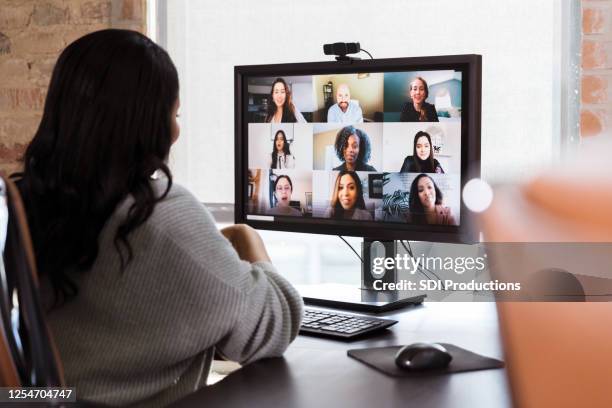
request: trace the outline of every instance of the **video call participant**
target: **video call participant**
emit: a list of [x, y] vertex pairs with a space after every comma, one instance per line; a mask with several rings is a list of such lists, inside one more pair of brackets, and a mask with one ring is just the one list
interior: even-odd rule
[[290, 147], [285, 134], [284, 130], [278, 130], [276, 133], [273, 144], [273, 149], [271, 155], [271, 161], [270, 168], [275, 169], [293, 169], [295, 166], [295, 160], [294, 156], [290, 153]]
[[426, 132], [420, 131], [414, 136], [413, 145], [413, 155], [406, 157], [401, 168], [400, 172], [437, 173], [444, 173], [444, 172], [438, 160], [433, 157], [433, 150], [430, 135]]
[[368, 135], [363, 131], [352, 126], [346, 126], [339, 131], [335, 140], [335, 149], [337, 157], [345, 163], [332, 170], [365, 171], [377, 171], [374, 167], [367, 164], [371, 155], [371, 145]]
[[366, 210], [361, 181], [356, 173], [352, 171], [342, 170], [337, 177], [334, 186], [334, 190], [330, 202], [330, 207], [326, 210], [325, 217], [332, 218], [354, 220], [372, 220], [371, 214]]
[[425, 174], [420, 174], [413, 181], [410, 189], [409, 198], [409, 205], [410, 213], [407, 218], [409, 222], [417, 224], [426, 224], [455, 225], [455, 221], [450, 208], [442, 205], [443, 201], [443, 194], [431, 177]]
[[274, 194], [276, 205], [268, 211], [268, 214], [275, 215], [280, 215], [301, 216], [302, 214], [300, 211], [290, 206], [290, 204], [293, 186], [290, 177], [286, 175], [279, 175], [274, 184]]
[[411, 100], [405, 103], [402, 109], [400, 117], [400, 122], [437, 122], [439, 121], [435, 107], [435, 105], [425, 102], [429, 94], [427, 82], [421, 77], [414, 77], [409, 84], [409, 95]]
[[[205, 386], [215, 350], [232, 360], [244, 363], [281, 355], [299, 331], [302, 309], [301, 297], [273, 266], [258, 232], [245, 225], [234, 225], [219, 231], [211, 214], [192, 193], [172, 181], [172, 175], [166, 163], [173, 143], [178, 139], [179, 80], [175, 66], [166, 51], [138, 32], [111, 28], [87, 34], [64, 48], [54, 67], [39, 127], [25, 153], [23, 173], [14, 174], [24, 203], [39, 271], [41, 303], [49, 308], [46, 317], [65, 372], [66, 384], [79, 390], [79, 398], [107, 406], [131, 406], [162, 407]], [[155, 170], [166, 176], [151, 179]]]
[[285, 80], [281, 78], [278, 78], [273, 82], [270, 94], [271, 101], [268, 105], [268, 110], [266, 118], [266, 123], [306, 123], [306, 120], [292, 102], [292, 94]]
[[361, 108], [357, 103], [351, 100], [350, 90], [347, 84], [342, 84], [338, 86], [336, 94], [336, 103], [328, 109], [327, 122], [332, 123], [363, 123], [363, 116]]

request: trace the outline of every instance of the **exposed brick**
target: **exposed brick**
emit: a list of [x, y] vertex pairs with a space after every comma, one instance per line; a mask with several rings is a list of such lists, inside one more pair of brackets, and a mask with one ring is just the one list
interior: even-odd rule
[[28, 62], [29, 70], [28, 69], [29, 74], [28, 77], [31, 83], [40, 87], [46, 88], [48, 86], [53, 69], [57, 60], [57, 57], [46, 58], [42, 58], [32, 59]]
[[7, 54], [11, 52], [11, 42], [9, 37], [4, 34], [0, 32], [0, 55]]
[[21, 83], [25, 85], [28, 83], [27, 79], [29, 70], [27, 61], [22, 58], [13, 58], [9, 59], [4, 59], [0, 60], [0, 81], [0, 86], [10, 86], [14, 87]]
[[46, 92], [39, 88], [0, 88], [0, 111], [32, 110], [40, 110], [44, 105], [44, 101]]
[[23, 155], [27, 146], [27, 144], [20, 143], [11, 145], [7, 145], [3, 143], [0, 143], [0, 159], [4, 162], [14, 162], [20, 159]]
[[20, 170], [22, 166], [19, 160], [39, 125], [49, 80], [59, 54], [65, 45], [87, 33], [110, 27], [137, 29], [143, 31], [145, 27], [145, 0], [0, 0], [0, 172], [7, 174]]
[[604, 19], [601, 10], [597, 9], [584, 9], [582, 15], [582, 19], [583, 33], [588, 34], [599, 33], [602, 28]]
[[584, 40], [582, 44], [582, 69], [596, 69], [605, 67], [607, 58], [605, 46], [605, 42], [590, 40]]
[[581, 137], [590, 137], [595, 136], [600, 134], [604, 128], [604, 122], [599, 112], [595, 112], [591, 110], [582, 110], [580, 116], [580, 131]]
[[[111, 5], [110, 1], [89, 1], [81, 4], [79, 8], [74, 10], [73, 21], [78, 24], [91, 23], [106, 23], [110, 22], [111, 10]], [[77, 9], [79, 13], [76, 13]]]
[[63, 36], [54, 31], [26, 31], [14, 37], [12, 51], [17, 54], [21, 55], [34, 54], [55, 54], [64, 48]]
[[42, 114], [36, 113], [25, 116], [23, 114], [12, 117], [0, 119], [0, 141], [5, 144], [28, 143], [33, 137], [39, 126]]
[[1, 160], [0, 161], [0, 175], [7, 177], [13, 173], [22, 171], [23, 166], [21, 162], [17, 161], [5, 162]]
[[35, 24], [43, 26], [62, 24], [67, 23], [69, 14], [66, 8], [58, 7], [52, 4], [46, 3], [37, 4], [32, 15], [32, 20]]
[[104, 29], [109, 28], [108, 24], [89, 24], [84, 26], [74, 27], [69, 30], [63, 34], [63, 41], [66, 45], [70, 44], [79, 38], [89, 33], [100, 30]]
[[120, 18], [123, 20], [138, 20], [142, 19], [142, 5], [140, 0], [122, 0], [121, 13]]
[[599, 75], [590, 75], [586, 76], [583, 76], [582, 81], [582, 90], [581, 88], [582, 102], [585, 103], [595, 104], [598, 103], [604, 103], [608, 102], [608, 81], [606, 77]]
[[603, 1], [596, 4], [592, 4], [583, 8], [582, 19], [583, 34], [605, 34], [610, 32], [612, 28], [611, 26], [612, 22], [612, 3], [609, 1]]
[[24, 4], [16, 4], [9, 6], [2, 5], [2, 10], [0, 13], [0, 27], [5, 30], [16, 29], [23, 29], [28, 25], [30, 17], [32, 13], [33, 5], [32, 3], [26, 3]]

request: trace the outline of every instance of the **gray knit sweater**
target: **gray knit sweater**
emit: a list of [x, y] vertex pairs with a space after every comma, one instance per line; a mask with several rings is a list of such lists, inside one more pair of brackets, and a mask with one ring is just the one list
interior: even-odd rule
[[[184, 188], [174, 185], [166, 198], [157, 205], [151, 217], [128, 237], [135, 256], [124, 272], [120, 272], [120, 259], [113, 245], [114, 234], [133, 200], [129, 199], [118, 207], [101, 232], [98, 256], [91, 270], [75, 276], [79, 286], [79, 295], [75, 299], [49, 312], [48, 321], [59, 350], [65, 371], [67, 384], [76, 387], [77, 397], [113, 405], [135, 404], [148, 407], [163, 406], [205, 385], [215, 348], [227, 358], [245, 364], [265, 357], [280, 356], [297, 334], [302, 314], [302, 299], [286, 280], [277, 274], [270, 263], [263, 262], [251, 264], [240, 260], [230, 243], [219, 233], [209, 212]], [[159, 194], [166, 185], [166, 180], [153, 182]], [[48, 284], [43, 284], [43, 293], [48, 293]]]

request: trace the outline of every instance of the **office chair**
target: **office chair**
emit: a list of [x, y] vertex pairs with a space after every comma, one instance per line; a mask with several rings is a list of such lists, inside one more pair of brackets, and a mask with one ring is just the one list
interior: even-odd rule
[[3, 355], [2, 383], [7, 385], [29, 387], [47, 387], [62, 386], [64, 382], [63, 373], [53, 341], [45, 322], [38, 292], [38, 280], [33, 249], [27, 224], [24, 208], [17, 189], [9, 179], [0, 179], [0, 211], [3, 219], [0, 223], [2, 230], [0, 234], [2, 247], [3, 261], [0, 265], [0, 310], [2, 333], [3, 351], [9, 355]]
[[[41, 305], [38, 289], [38, 278], [33, 248], [30, 237], [25, 211], [17, 187], [9, 180], [0, 176], [0, 252], [3, 256], [0, 260], [0, 387], [66, 387], [60, 358], [45, 320], [45, 314]], [[82, 401], [76, 403], [54, 403], [54, 407], [103, 407], [103, 405]]]

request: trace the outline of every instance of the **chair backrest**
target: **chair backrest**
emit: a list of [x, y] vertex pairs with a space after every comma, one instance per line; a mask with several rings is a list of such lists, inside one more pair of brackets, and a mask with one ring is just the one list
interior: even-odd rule
[[17, 188], [10, 180], [0, 177], [0, 251], [2, 255], [0, 266], [0, 386], [27, 386], [50, 387], [64, 385], [63, 373], [53, 341], [45, 322], [45, 316], [39, 296], [38, 279], [34, 253], [29, 233], [25, 211]]

